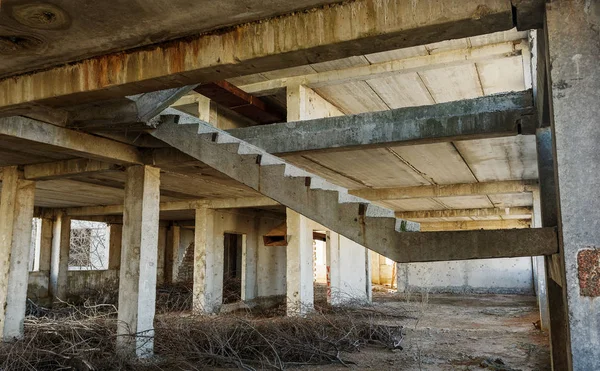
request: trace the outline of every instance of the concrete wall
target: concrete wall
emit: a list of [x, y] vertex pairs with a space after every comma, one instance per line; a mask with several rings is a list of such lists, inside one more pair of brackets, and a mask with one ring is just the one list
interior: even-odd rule
[[[269, 247], [264, 245], [262, 236], [275, 227], [284, 222], [286, 218], [275, 215], [259, 217], [257, 213], [250, 211], [223, 210], [215, 212], [215, 250], [217, 251], [215, 272], [223, 272], [224, 233], [245, 234], [248, 249], [245, 254], [248, 265], [245, 271], [250, 286], [245, 294], [247, 299], [262, 298], [285, 297], [286, 291], [286, 247]], [[103, 292], [118, 289], [119, 270], [68, 270], [68, 295], [77, 296], [92, 291]], [[49, 299], [48, 291], [49, 279], [49, 271], [34, 271], [29, 274], [28, 296], [31, 300], [44, 302]], [[165, 261], [164, 257], [167, 234], [167, 226], [160, 225], [159, 234], [159, 254], [157, 274], [157, 280], [159, 284], [163, 282]], [[183, 260], [188, 246], [194, 242], [194, 230], [190, 228], [181, 228], [181, 235], [178, 253], [179, 265]]]
[[278, 296], [285, 298], [286, 292], [286, 246], [265, 246], [263, 240], [262, 236], [285, 221], [283, 218], [280, 220], [269, 218], [260, 218], [259, 223], [258, 237], [259, 241], [258, 243], [259, 249], [258, 254], [257, 285], [258, 287], [257, 298], [264, 298]]
[[442, 262], [398, 264], [398, 292], [417, 292], [426, 291], [434, 293], [505, 293], [534, 294], [532, 264], [531, 257], [511, 258]]

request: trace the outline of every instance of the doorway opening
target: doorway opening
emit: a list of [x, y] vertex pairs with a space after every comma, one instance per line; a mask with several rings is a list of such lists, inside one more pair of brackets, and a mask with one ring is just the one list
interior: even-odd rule
[[224, 259], [223, 282], [223, 304], [233, 303], [241, 300], [242, 286], [242, 264], [243, 234], [228, 233], [224, 233]]

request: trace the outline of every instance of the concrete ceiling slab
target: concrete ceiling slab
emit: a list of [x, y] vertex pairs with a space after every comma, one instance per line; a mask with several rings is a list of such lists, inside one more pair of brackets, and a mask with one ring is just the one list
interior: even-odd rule
[[234, 25], [337, 2], [340, 0], [222, 0], [218, 1], [204, 0], [128, 0], [107, 2], [84, 0], [77, 1], [71, 0], [3, 0], [0, 6], [0, 77], [45, 68], [111, 52], [144, 46]]

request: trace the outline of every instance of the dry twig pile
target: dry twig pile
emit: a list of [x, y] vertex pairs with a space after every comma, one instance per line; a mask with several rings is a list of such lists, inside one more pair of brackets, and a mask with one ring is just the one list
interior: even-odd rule
[[114, 346], [116, 337], [116, 308], [111, 306], [89, 306], [81, 308], [70, 306], [43, 314], [42, 317], [28, 317], [25, 326], [25, 338], [12, 344], [0, 345], [0, 370], [191, 370], [235, 367], [246, 370], [267, 369], [283, 370], [291, 366], [335, 364], [348, 365], [347, 354], [358, 351], [365, 346], [377, 346], [399, 350], [402, 339], [402, 328], [398, 323], [398, 318], [373, 310], [352, 309], [317, 312], [306, 318], [255, 318], [251, 314], [210, 316], [159, 315], [155, 323], [155, 358], [142, 363], [115, 354]]

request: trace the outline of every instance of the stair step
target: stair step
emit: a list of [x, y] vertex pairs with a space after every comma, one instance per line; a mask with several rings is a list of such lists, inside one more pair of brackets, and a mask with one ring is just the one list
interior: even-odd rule
[[[268, 153], [258, 147], [234, 137], [227, 133], [188, 115], [183, 114], [178, 126], [176, 120], [167, 120], [156, 129], [153, 135], [158, 138], [205, 163], [226, 175], [246, 185], [317, 222], [375, 251], [385, 254], [391, 252], [398, 256], [395, 250], [398, 232], [419, 231], [419, 224], [397, 219], [393, 211], [348, 193], [348, 190]], [[178, 127], [184, 131], [177, 131]]]

